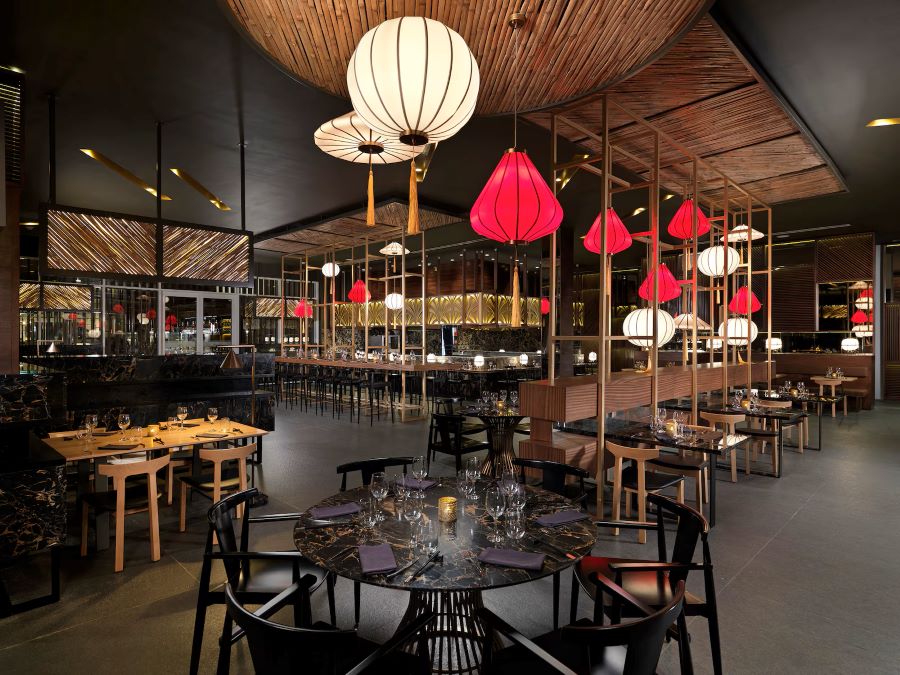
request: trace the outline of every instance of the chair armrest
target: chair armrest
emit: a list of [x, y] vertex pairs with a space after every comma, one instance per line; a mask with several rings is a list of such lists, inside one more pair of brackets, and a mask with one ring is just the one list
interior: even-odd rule
[[657, 529], [658, 524], [656, 523], [633, 521], [594, 521], [593, 525], [600, 527], [607, 527], [629, 529], [637, 529], [652, 530]]
[[628, 592], [618, 584], [604, 576], [595, 572], [590, 575], [589, 579], [598, 586], [604, 587], [597, 590], [602, 590], [611, 594], [626, 602], [642, 612], [647, 616], [653, 615], [654, 610], [643, 602]]
[[281, 514], [271, 514], [259, 516], [256, 516], [248, 518], [248, 522], [253, 523], [276, 522], [282, 521], [297, 520], [301, 518], [304, 514], [300, 513], [283, 513]]
[[575, 675], [577, 674], [559, 661], [548, 652], [526, 637], [498, 616], [486, 608], [480, 608], [477, 612], [478, 616], [485, 621], [489, 628], [501, 633], [514, 643], [522, 647], [549, 666], [565, 675]]
[[435, 615], [433, 611], [427, 610], [404, 626], [399, 628], [395, 635], [379, 647], [347, 673], [345, 675], [359, 675], [377, 661], [404, 644], [411, 639], [433, 621]]

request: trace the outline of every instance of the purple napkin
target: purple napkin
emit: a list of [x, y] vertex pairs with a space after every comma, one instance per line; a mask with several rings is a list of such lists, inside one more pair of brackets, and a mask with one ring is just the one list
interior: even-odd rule
[[519, 551], [506, 549], [486, 548], [479, 554], [478, 559], [484, 563], [513, 568], [519, 568], [532, 571], [540, 571], [543, 565], [546, 556], [542, 553]]
[[358, 547], [361, 566], [363, 574], [372, 574], [392, 571], [396, 569], [396, 561], [392, 550], [389, 544], [384, 543], [376, 545], [362, 545]]
[[436, 485], [436, 481], [432, 480], [419, 480], [408, 476], [404, 476], [403, 483], [405, 487], [416, 490], [424, 490]]
[[576, 511], [568, 510], [540, 516], [534, 520], [542, 526], [555, 527], [589, 518], [587, 513]]
[[130, 450], [141, 446], [138, 442], [134, 444], [110, 444], [98, 447], [98, 449], [103, 450]]
[[310, 510], [310, 515], [314, 518], [328, 518], [352, 514], [360, 511], [360, 506], [354, 502], [342, 504], [333, 506], [317, 507]]

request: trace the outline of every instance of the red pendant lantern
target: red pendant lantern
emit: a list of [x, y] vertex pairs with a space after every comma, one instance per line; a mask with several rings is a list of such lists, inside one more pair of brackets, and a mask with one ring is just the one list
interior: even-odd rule
[[112, 311], [117, 314], [121, 314], [124, 312], [124, 308], [122, 304], [118, 303], [117, 303], [112, 306]]
[[[664, 262], [656, 270], [657, 283], [659, 298], [658, 302], [665, 302], [681, 296], [681, 286], [672, 274], [668, 269]], [[642, 298], [648, 301], [652, 301], [653, 291], [653, 273], [650, 273], [642, 283], [638, 290], [638, 295]]]
[[81, 328], [85, 327], [85, 320], [83, 319], [78, 319], [77, 322], [77, 326]]
[[[632, 244], [632, 238], [625, 225], [611, 206], [607, 211], [607, 254], [612, 255], [624, 251]], [[601, 213], [596, 219], [584, 239], [584, 245], [586, 249], [594, 253], [600, 253], [601, 237]]]
[[748, 294], [750, 302], [750, 313], [760, 310], [762, 306], [756, 295], [745, 286], [741, 286], [738, 290], [729, 303], [729, 311], [735, 314], [747, 314]]
[[543, 297], [540, 300], [540, 312], [542, 315], [546, 315], [550, 313], [550, 303], [549, 298]]
[[[694, 207], [694, 203], [692, 199], [686, 199], [679, 208], [669, 223], [667, 229], [669, 234], [679, 239], [687, 240], [693, 238], [692, 210]], [[697, 221], [697, 237], [701, 236], [709, 232], [710, 228], [710, 224], [707, 218], [700, 208], [696, 207]]]
[[176, 326], [178, 322], [177, 317], [173, 314], [167, 314], [165, 320], [166, 330], [170, 330]]
[[368, 290], [366, 284], [361, 280], [357, 280], [351, 289], [348, 294], [348, 299], [352, 302], [360, 304], [364, 303], [370, 300], [371, 294]]
[[301, 298], [295, 307], [293, 311], [295, 317], [302, 318], [311, 318], [313, 314], [313, 308], [305, 299]]
[[864, 324], [869, 323], [869, 319], [865, 312], [858, 309], [850, 318], [851, 323], [856, 324]]
[[563, 215], [562, 208], [553, 193], [525, 152], [512, 149], [504, 154], [471, 209], [470, 216], [472, 227], [480, 235], [493, 240], [513, 244], [533, 241], [553, 233], [559, 228]]
[[871, 298], [873, 297], [873, 293], [872, 289], [866, 289], [861, 292], [858, 297], [861, 298]]
[[155, 309], [151, 308], [147, 310], [146, 315], [148, 319], [152, 320], [156, 318], [157, 317], [157, 313]]
[[69, 320], [73, 320], [77, 319], [77, 313], [73, 312], [72, 312], [68, 314], [67, 319]]

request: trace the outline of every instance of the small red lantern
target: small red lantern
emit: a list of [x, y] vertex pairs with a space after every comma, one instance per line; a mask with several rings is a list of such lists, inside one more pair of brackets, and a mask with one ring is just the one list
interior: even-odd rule
[[146, 317], [151, 320], [155, 319], [157, 317], [157, 313], [155, 309], [151, 308], [149, 309], [148, 309], [146, 313]]
[[861, 292], [858, 297], [861, 298], [871, 298], [873, 297], [873, 293], [872, 289], [866, 289]]
[[[656, 271], [659, 298], [659, 302], [665, 302], [676, 298], [681, 295], [681, 286], [672, 274], [668, 269], [665, 263], [662, 263]], [[648, 301], [652, 301], [653, 289], [653, 273], [648, 275], [639, 288], [638, 293], [640, 297]]]
[[[607, 254], [612, 255], [618, 253], [628, 248], [632, 243], [632, 238], [625, 225], [611, 206], [607, 211]], [[598, 215], [584, 239], [584, 245], [586, 249], [594, 253], [600, 253], [601, 237], [601, 215]]]
[[72, 312], [68, 314], [67, 319], [69, 320], [73, 320], [77, 319], [77, 313], [73, 312]]
[[295, 317], [302, 318], [311, 318], [313, 314], [313, 308], [305, 299], [301, 298], [295, 307], [293, 311]]
[[869, 319], [865, 312], [859, 309], [851, 316], [850, 321], [854, 324], [865, 324], [869, 322]]
[[542, 315], [546, 315], [550, 313], [550, 303], [549, 298], [543, 297], [540, 300], [540, 312]]
[[[693, 238], [692, 210], [694, 207], [694, 203], [692, 199], [686, 199], [679, 208], [669, 223], [667, 229], [668, 233], [677, 238], [685, 240]], [[710, 228], [710, 224], [707, 218], [700, 208], [696, 206], [697, 222], [697, 237], [701, 236], [709, 232]]]
[[77, 326], [82, 328], [85, 327], [85, 320], [83, 319], [78, 319], [77, 324]]
[[122, 304], [118, 303], [117, 303], [112, 306], [112, 311], [117, 314], [121, 314], [124, 312], [124, 308]]
[[751, 313], [759, 310], [762, 306], [757, 297], [746, 286], [742, 286], [733, 297], [729, 304], [729, 309], [732, 313], [739, 314], [747, 314], [748, 295], [749, 293], [750, 309]]
[[351, 289], [348, 294], [348, 299], [355, 303], [361, 304], [369, 301], [371, 297], [371, 293], [369, 292], [365, 283], [361, 280], [357, 280]]
[[173, 314], [168, 314], [165, 319], [166, 329], [168, 330], [177, 325], [177, 317]]

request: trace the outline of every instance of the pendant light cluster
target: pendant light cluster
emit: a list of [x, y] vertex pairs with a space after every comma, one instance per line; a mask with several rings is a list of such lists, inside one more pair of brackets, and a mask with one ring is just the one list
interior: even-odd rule
[[[657, 280], [658, 298], [658, 302], [665, 302], [675, 299], [681, 295], [681, 285], [668, 268], [666, 264], [662, 263], [655, 271], [655, 275]], [[645, 279], [640, 286], [638, 290], [638, 295], [645, 300], [652, 301], [653, 297], [653, 280], [654, 274], [652, 271]]]
[[[624, 251], [632, 245], [632, 238], [623, 222], [613, 208], [609, 207], [607, 211], [607, 254], [612, 255]], [[601, 250], [602, 218], [600, 213], [595, 220], [584, 239], [584, 247], [589, 251], [599, 254]]]

